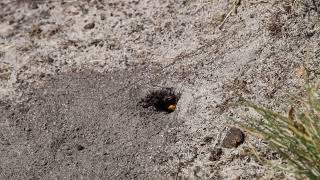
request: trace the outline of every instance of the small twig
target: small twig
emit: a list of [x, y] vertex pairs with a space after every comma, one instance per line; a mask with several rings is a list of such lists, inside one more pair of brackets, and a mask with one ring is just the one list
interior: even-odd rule
[[226, 15], [224, 19], [218, 27], [220, 29], [220, 31], [228, 18], [232, 13], [233, 11], [237, 11], [235, 10], [240, 6], [241, 2], [241, 0], [235, 0], [233, 4], [233, 6], [229, 11], [227, 15]]

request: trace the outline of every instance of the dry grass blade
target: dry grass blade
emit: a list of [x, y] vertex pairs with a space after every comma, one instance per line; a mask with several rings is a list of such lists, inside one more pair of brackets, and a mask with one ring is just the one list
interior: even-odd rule
[[320, 92], [317, 86], [307, 87], [308, 96], [298, 101], [299, 102], [291, 107], [287, 117], [274, 112], [271, 110], [260, 107], [250, 102], [245, 101], [244, 105], [253, 108], [263, 119], [253, 119], [244, 123], [241, 123], [242, 128], [246, 129], [248, 132], [253, 134], [268, 141], [272, 148], [274, 148], [282, 157], [282, 158], [289, 163], [283, 165], [285, 169], [291, 169], [299, 177], [306, 177], [310, 179], [320, 179], [320, 104], [320, 100], [319, 96]]
[[228, 18], [232, 13], [232, 12], [237, 11], [237, 9], [240, 5], [241, 4], [241, 0], [235, 0], [233, 3], [232, 7], [228, 12], [226, 16], [225, 16], [223, 20], [218, 27], [219, 29], [223, 29], [222, 28]]

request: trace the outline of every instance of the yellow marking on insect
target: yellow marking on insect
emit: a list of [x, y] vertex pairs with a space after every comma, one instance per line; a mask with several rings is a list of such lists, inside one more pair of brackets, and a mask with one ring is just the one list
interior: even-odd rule
[[305, 67], [302, 66], [297, 69], [296, 70], [296, 75], [299, 77], [303, 77], [307, 75], [307, 71], [306, 71]]
[[167, 111], [174, 111], [176, 108], [176, 104], [171, 104], [173, 105], [169, 105], [167, 109], [169, 110]]

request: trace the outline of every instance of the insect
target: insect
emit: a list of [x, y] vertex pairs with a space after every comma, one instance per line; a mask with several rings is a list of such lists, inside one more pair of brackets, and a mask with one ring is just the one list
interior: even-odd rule
[[140, 101], [141, 105], [145, 108], [153, 107], [158, 111], [164, 111], [170, 113], [176, 110], [177, 104], [179, 100], [180, 96], [180, 93], [176, 93], [173, 88], [161, 88], [163, 89], [153, 91], [151, 92], [144, 98]]
[[176, 108], [176, 104], [171, 104], [173, 105], [169, 105], [167, 109], [168, 111], [173, 112]]

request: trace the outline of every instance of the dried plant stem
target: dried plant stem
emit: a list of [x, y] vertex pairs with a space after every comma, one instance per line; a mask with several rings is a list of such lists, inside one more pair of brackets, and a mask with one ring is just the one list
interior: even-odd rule
[[232, 13], [233, 11], [237, 11], [235, 10], [240, 6], [241, 2], [241, 0], [235, 0], [232, 7], [224, 18], [223, 20], [218, 27], [219, 29], [223, 29], [222, 28], [228, 18]]

